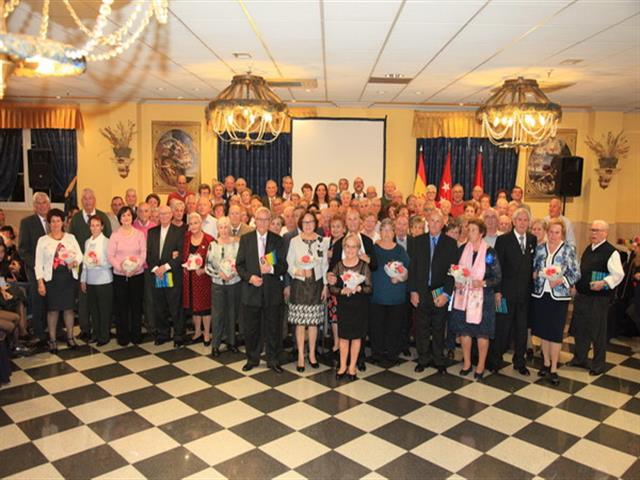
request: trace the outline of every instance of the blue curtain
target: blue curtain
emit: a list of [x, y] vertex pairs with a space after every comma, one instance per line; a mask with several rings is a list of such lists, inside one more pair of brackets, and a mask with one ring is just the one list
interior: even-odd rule
[[23, 160], [22, 131], [19, 129], [0, 129], [0, 172], [3, 172], [0, 176], [0, 201], [5, 201], [10, 200], [14, 191], [18, 177], [20, 166]]
[[427, 184], [435, 184], [438, 188], [448, 150], [451, 149], [451, 167], [453, 184], [460, 183], [464, 187], [465, 199], [470, 198], [474, 178], [477, 153], [482, 147], [484, 187], [485, 192], [491, 195], [493, 204], [497, 190], [502, 189], [510, 190], [515, 185], [518, 162], [518, 156], [515, 149], [505, 149], [497, 147], [485, 138], [446, 138], [417, 138], [416, 147], [416, 157], [418, 163], [420, 146], [424, 149], [425, 166], [427, 175]]
[[63, 201], [68, 205], [77, 205], [77, 198], [75, 186], [68, 199], [64, 199], [64, 193], [70, 183], [77, 174], [77, 139], [75, 130], [57, 129], [32, 129], [31, 134], [32, 144], [33, 148], [44, 148], [52, 150], [54, 159], [53, 170], [53, 185], [51, 193], [52, 199], [59, 201]]
[[282, 177], [291, 175], [291, 133], [281, 133], [274, 142], [261, 146], [254, 146], [247, 150], [244, 146], [238, 146], [218, 140], [218, 178], [221, 182], [227, 175], [232, 175], [236, 178], [240, 177], [244, 178], [254, 194], [263, 195], [266, 181], [273, 178], [280, 186]]

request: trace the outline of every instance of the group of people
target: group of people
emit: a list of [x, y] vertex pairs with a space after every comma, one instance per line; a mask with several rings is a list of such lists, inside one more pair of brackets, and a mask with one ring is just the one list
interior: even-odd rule
[[[51, 206], [46, 193], [38, 192], [33, 197], [34, 213], [20, 222], [18, 248], [5, 235], [0, 250], [1, 301], [0, 330], [3, 339], [12, 332], [12, 345], [19, 347], [29, 336], [42, 347], [57, 353], [61, 315], [69, 349], [77, 346], [73, 328], [77, 311], [81, 340], [101, 346], [111, 341], [112, 323], [119, 346], [142, 343], [144, 326], [158, 345], [171, 341], [177, 348], [196, 341], [210, 347], [214, 358], [245, 343], [246, 372], [258, 365], [264, 348], [268, 367], [281, 373], [283, 342], [290, 324], [297, 371], [318, 367], [319, 328], [333, 337], [333, 352], [338, 361], [336, 377], [354, 380], [368, 361], [391, 368], [415, 341], [417, 373], [431, 366], [444, 374], [459, 343], [462, 350], [461, 376], [472, 373], [480, 381], [487, 369], [497, 372], [504, 367], [503, 356], [513, 343], [513, 368], [521, 375], [530, 376], [525, 360], [529, 335], [541, 338], [543, 366], [537, 374], [555, 385], [569, 302], [574, 298], [574, 314], [570, 329], [577, 343], [572, 364], [596, 375], [604, 370], [607, 301], [624, 274], [618, 251], [607, 241], [608, 225], [599, 219], [591, 224], [590, 244], [578, 260], [572, 223], [562, 215], [560, 199], [550, 200], [548, 218], [533, 219], [519, 187], [497, 193], [494, 206], [480, 187], [475, 187], [466, 202], [462, 185], [452, 187], [452, 200], [436, 199], [436, 186], [428, 185], [425, 196], [410, 195], [405, 198], [392, 181], [385, 182], [382, 195], [360, 178], [313, 186], [305, 183], [297, 194], [292, 177], [266, 181], [264, 197], [253, 193], [243, 178], [226, 177], [223, 181], [200, 185], [197, 192], [188, 191], [186, 178], [180, 176], [164, 204], [156, 193], [139, 202], [134, 188], [112, 199], [109, 213], [97, 209], [95, 192], [87, 188], [81, 192], [81, 207], [70, 216]], [[28, 294], [21, 296], [16, 275], [23, 271]], [[364, 346], [368, 338], [372, 355], [366, 360]], [[186, 334], [189, 318], [194, 333]], [[593, 360], [586, 358], [592, 344]], [[26, 304], [32, 317], [27, 323]]]

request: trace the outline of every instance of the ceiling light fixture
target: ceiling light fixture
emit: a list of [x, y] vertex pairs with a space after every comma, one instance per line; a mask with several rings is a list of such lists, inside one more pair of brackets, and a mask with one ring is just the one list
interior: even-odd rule
[[262, 145], [273, 142], [281, 133], [287, 116], [287, 106], [269, 87], [263, 77], [252, 75], [249, 71], [247, 74], [234, 76], [230, 85], [219, 94], [205, 109], [205, 114], [208, 127], [217, 134], [220, 140], [236, 145], [243, 145], [248, 149], [253, 146]]
[[400, 73], [388, 73], [384, 75], [387, 78], [395, 79], [404, 78], [404, 75]]
[[135, 7], [121, 27], [110, 33], [105, 32], [112, 10], [113, 0], [102, 0], [94, 25], [90, 28], [84, 24], [71, 4], [71, 0], [61, 0], [80, 33], [86, 37], [83, 45], [79, 48], [48, 38], [50, 18], [50, 0], [43, 0], [39, 36], [9, 33], [6, 28], [6, 18], [19, 6], [20, 0], [0, 0], [0, 67], [2, 74], [0, 81], [0, 98], [3, 98], [6, 91], [8, 79], [11, 75], [26, 77], [69, 76], [82, 74], [86, 69], [87, 61], [98, 61], [111, 59], [121, 54], [133, 44], [145, 29], [154, 15], [159, 23], [166, 24], [168, 16], [168, 0], [134, 0]]
[[538, 145], [556, 134], [558, 124], [562, 117], [562, 111], [560, 105], [551, 102], [542, 91], [535, 80], [519, 78], [506, 80], [500, 89], [489, 98], [476, 112], [476, 118], [482, 125], [483, 133], [487, 135], [492, 143], [502, 148], [527, 147]]

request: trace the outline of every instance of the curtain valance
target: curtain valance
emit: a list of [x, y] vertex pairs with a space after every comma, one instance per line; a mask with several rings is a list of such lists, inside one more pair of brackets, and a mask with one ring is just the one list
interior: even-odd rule
[[83, 130], [83, 125], [82, 116], [79, 107], [75, 105], [40, 105], [13, 103], [4, 103], [0, 105], [0, 128], [39, 129], [68, 129]]
[[481, 124], [476, 121], [475, 116], [475, 112], [468, 111], [446, 112], [438, 112], [414, 111], [413, 136], [416, 138], [468, 138], [466, 137], [476, 138], [483, 137]]
[[285, 121], [283, 129], [283, 133], [291, 133], [291, 118], [306, 118], [317, 117], [317, 109], [314, 107], [295, 107], [293, 108], [289, 108], [289, 115]]

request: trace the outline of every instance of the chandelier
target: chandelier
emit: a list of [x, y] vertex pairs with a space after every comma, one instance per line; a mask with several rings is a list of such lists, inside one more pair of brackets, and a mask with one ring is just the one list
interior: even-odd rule
[[493, 144], [503, 148], [536, 146], [556, 134], [558, 124], [562, 116], [562, 111], [559, 105], [551, 102], [542, 91], [535, 80], [519, 78], [506, 80], [502, 86], [477, 110], [476, 115], [477, 120], [482, 123], [483, 133], [487, 135]]
[[287, 106], [268, 86], [264, 78], [249, 73], [234, 76], [230, 85], [226, 88], [211, 102], [205, 110], [205, 114], [208, 126], [222, 141], [237, 145], [243, 145], [248, 149], [252, 146], [262, 145], [273, 142], [282, 131], [287, 115]]
[[159, 23], [166, 24], [168, 16], [168, 0], [133, 0], [134, 6], [126, 21], [117, 29], [109, 33], [105, 31], [111, 15], [113, 0], [102, 0], [94, 25], [89, 27], [82, 21], [71, 4], [71, 0], [61, 0], [71, 18], [84, 38], [82, 46], [77, 47], [48, 38], [50, 0], [43, 0], [39, 35], [12, 34], [6, 30], [6, 18], [19, 6], [20, 0], [0, 0], [0, 66], [2, 73], [0, 80], [0, 98], [4, 97], [10, 75], [26, 77], [63, 76], [79, 75], [86, 70], [87, 61], [99, 61], [108, 60], [121, 54], [134, 43], [145, 29], [154, 15]]

